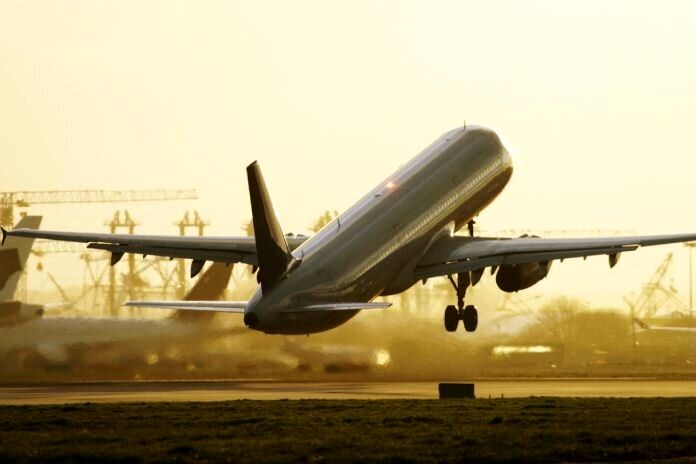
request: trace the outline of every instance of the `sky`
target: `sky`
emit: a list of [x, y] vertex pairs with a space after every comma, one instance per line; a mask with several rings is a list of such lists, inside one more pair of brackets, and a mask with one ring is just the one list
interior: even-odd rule
[[[187, 209], [198, 209], [211, 223], [209, 234], [236, 235], [250, 215], [245, 168], [253, 159], [260, 162], [284, 231], [304, 232], [324, 209], [344, 210], [442, 133], [466, 121], [494, 128], [514, 153], [515, 174], [505, 193], [477, 219], [484, 229], [607, 229], [652, 233], [696, 231], [694, 212], [696, 149], [692, 126], [696, 120], [696, 2], [587, 1], [577, 2], [537, 1], [296, 1], [70, 1], [0, 0], [0, 191], [98, 188], [108, 189], [196, 188], [200, 198], [195, 202], [125, 205], [141, 223], [140, 233], [177, 233], [172, 224]], [[688, 288], [686, 251], [680, 247], [662, 247], [625, 256], [612, 273], [603, 258], [555, 266], [548, 281], [529, 292], [566, 293], [600, 304], [620, 304], [622, 296], [637, 291], [668, 252], [675, 252], [674, 283], [683, 294]], [[45, 215], [44, 228], [101, 231], [116, 205], [33, 206], [29, 212]]]

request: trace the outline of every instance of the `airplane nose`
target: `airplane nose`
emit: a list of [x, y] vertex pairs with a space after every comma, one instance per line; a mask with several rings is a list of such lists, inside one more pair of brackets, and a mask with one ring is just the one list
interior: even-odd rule
[[244, 314], [244, 320], [243, 318], [244, 323], [248, 328], [253, 329], [257, 327], [259, 323], [259, 319], [258, 315], [252, 312], [248, 312]]
[[512, 155], [516, 154], [513, 149], [508, 142], [504, 139], [498, 134], [497, 135], [499, 140], [502, 147], [503, 155], [504, 160], [507, 165], [512, 166], [514, 159], [517, 157]]
[[503, 152], [504, 150], [503, 156], [505, 164], [509, 166], [510, 168], [511, 166], [512, 168], [514, 159], [507, 146], [504, 143], [503, 148]]

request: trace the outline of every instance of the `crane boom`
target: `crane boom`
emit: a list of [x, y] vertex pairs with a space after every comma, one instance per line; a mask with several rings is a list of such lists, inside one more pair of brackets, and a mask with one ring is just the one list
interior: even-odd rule
[[28, 191], [0, 192], [0, 225], [9, 228], [13, 225], [15, 207], [25, 208], [33, 204], [89, 203], [109, 203], [157, 201], [198, 199], [197, 191], [191, 189], [187, 190], [169, 190], [165, 189], [153, 190], [126, 190], [122, 191], [104, 190], [87, 190]]
[[12, 204], [16, 206], [27, 206], [34, 204], [79, 203], [88, 203], [97, 202], [101, 203], [114, 202], [157, 201], [197, 199], [197, 192], [193, 190], [131, 190], [119, 191], [97, 190], [67, 190], [63, 191], [32, 191], [0, 192], [0, 204]]

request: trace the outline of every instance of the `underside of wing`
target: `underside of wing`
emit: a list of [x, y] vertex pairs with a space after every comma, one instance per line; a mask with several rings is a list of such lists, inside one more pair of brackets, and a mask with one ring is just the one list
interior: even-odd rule
[[445, 237], [438, 241], [422, 258], [415, 270], [415, 277], [419, 279], [479, 270], [489, 267], [493, 268], [533, 263], [549, 263], [555, 260], [602, 255], [610, 255], [610, 264], [615, 265], [620, 253], [635, 250], [640, 247], [692, 241], [696, 240], [696, 234], [667, 235], [603, 238], [546, 239], [534, 237], [508, 238], [476, 238], [460, 236]]
[[234, 302], [232, 301], [129, 301], [125, 306], [138, 307], [157, 308], [161, 309], [182, 310], [207, 311], [243, 314], [247, 306], [247, 302], [243, 301]]

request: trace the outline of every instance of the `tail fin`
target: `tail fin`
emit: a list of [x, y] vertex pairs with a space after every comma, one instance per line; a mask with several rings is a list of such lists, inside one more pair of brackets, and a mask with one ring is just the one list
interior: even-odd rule
[[[229, 265], [215, 262], [204, 272], [196, 283], [183, 298], [186, 301], [216, 301], [222, 299], [224, 293], [229, 283], [234, 265]], [[179, 311], [174, 312], [174, 319], [184, 321], [206, 321], [211, 320], [214, 316], [213, 312]]]
[[[21, 272], [25, 267], [31, 250], [34, 239], [7, 237], [2, 248], [0, 248], [0, 302], [13, 300], [19, 281]], [[42, 220], [42, 216], [25, 216], [16, 224], [15, 228], [19, 228], [38, 229]]]
[[648, 324], [641, 320], [635, 317], [633, 319], [635, 324], [636, 324], [642, 329], [646, 330], [650, 330], [651, 328]]
[[259, 266], [258, 280], [264, 291], [269, 290], [286, 270], [292, 258], [286, 241], [277, 218], [258, 163], [256, 161], [247, 167], [247, 172], [255, 236], [256, 250]]

